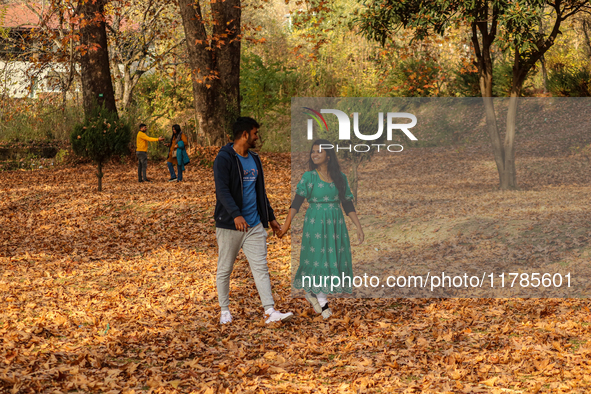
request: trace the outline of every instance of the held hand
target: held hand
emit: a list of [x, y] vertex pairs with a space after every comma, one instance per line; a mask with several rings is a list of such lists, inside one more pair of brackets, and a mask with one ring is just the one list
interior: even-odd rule
[[243, 232], [245, 232], [247, 231], [249, 226], [248, 225], [245, 219], [241, 216], [239, 216], [234, 219], [236, 230]]
[[358, 244], [359, 245], [361, 245], [364, 241], [364, 233], [362, 229], [363, 228], [357, 228]]
[[277, 234], [278, 238], [282, 238], [289, 230], [290, 229], [291, 221], [289, 217], [288, 217], [284, 224], [280, 227], [280, 229], [281, 231]]
[[282, 235], [280, 236], [281, 232], [282, 234], [282, 229], [278, 222], [275, 220], [274, 220], [270, 222], [270, 226], [272, 229], [275, 235], [280, 238]]

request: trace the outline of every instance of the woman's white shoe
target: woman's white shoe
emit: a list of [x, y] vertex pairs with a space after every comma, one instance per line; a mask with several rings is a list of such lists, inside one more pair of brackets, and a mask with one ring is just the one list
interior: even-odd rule
[[328, 302], [323, 308], [322, 306], [322, 310], [321, 314], [324, 319], [327, 319], [332, 316], [332, 312], [330, 308], [328, 306]]
[[318, 300], [314, 294], [306, 292], [305, 295], [306, 300], [307, 300], [311, 303], [313, 308], [315, 312], [319, 314], [322, 313], [322, 308]]

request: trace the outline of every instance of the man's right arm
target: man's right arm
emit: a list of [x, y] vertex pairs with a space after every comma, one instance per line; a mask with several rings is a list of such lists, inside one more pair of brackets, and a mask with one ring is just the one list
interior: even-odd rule
[[148, 135], [142, 132], [141, 132], [139, 133], [138, 134], [139, 138], [147, 141], [154, 142], [161, 140], [158, 138], [154, 138], [147, 136]]
[[231, 178], [230, 180], [231, 168], [231, 164], [228, 158], [218, 155], [215, 160], [213, 168], [214, 172], [214, 178], [217, 198], [218, 198], [224, 207], [234, 219], [242, 215], [240, 210], [231, 194], [230, 188]]

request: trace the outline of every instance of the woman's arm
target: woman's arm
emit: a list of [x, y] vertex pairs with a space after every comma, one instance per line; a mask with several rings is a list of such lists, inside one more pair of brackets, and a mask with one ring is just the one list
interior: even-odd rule
[[[182, 132], [180, 141], [184, 142], [183, 143], [183, 148], [181, 149], [186, 149], [188, 142], [187, 143], [187, 138], [184, 133], [183, 134]], [[177, 141], [174, 148], [177, 149], [179, 148], [178, 142]]]
[[282, 227], [282, 231], [277, 235], [280, 238], [286, 234], [290, 227], [292, 220], [299, 211], [300, 208], [303, 203], [310, 195], [310, 191], [308, 186], [308, 181], [307, 174], [309, 173], [304, 173], [299, 183], [298, 182], [296, 193], [292, 202], [287, 216], [286, 221]]
[[358, 245], [362, 244], [364, 240], [364, 233], [357, 215], [355, 211], [352, 211], [348, 213], [348, 215], [354, 224], [355, 224], [357, 232], [358, 240]]
[[281, 226], [282, 230], [281, 231], [278, 235], [279, 238], [281, 238], [286, 234], [290, 227], [292, 220], [298, 212], [299, 211], [294, 208], [290, 208], [285, 222], [283, 226]]

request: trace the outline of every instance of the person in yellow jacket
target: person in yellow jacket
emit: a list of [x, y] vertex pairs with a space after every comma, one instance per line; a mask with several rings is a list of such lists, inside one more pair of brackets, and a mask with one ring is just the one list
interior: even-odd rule
[[148, 142], [162, 141], [165, 139], [161, 136], [155, 139], [146, 135], [147, 126], [143, 123], [139, 125], [139, 131], [137, 135], [136, 151], [136, 155], [138, 159], [138, 182], [150, 182], [147, 178], [147, 158]]

